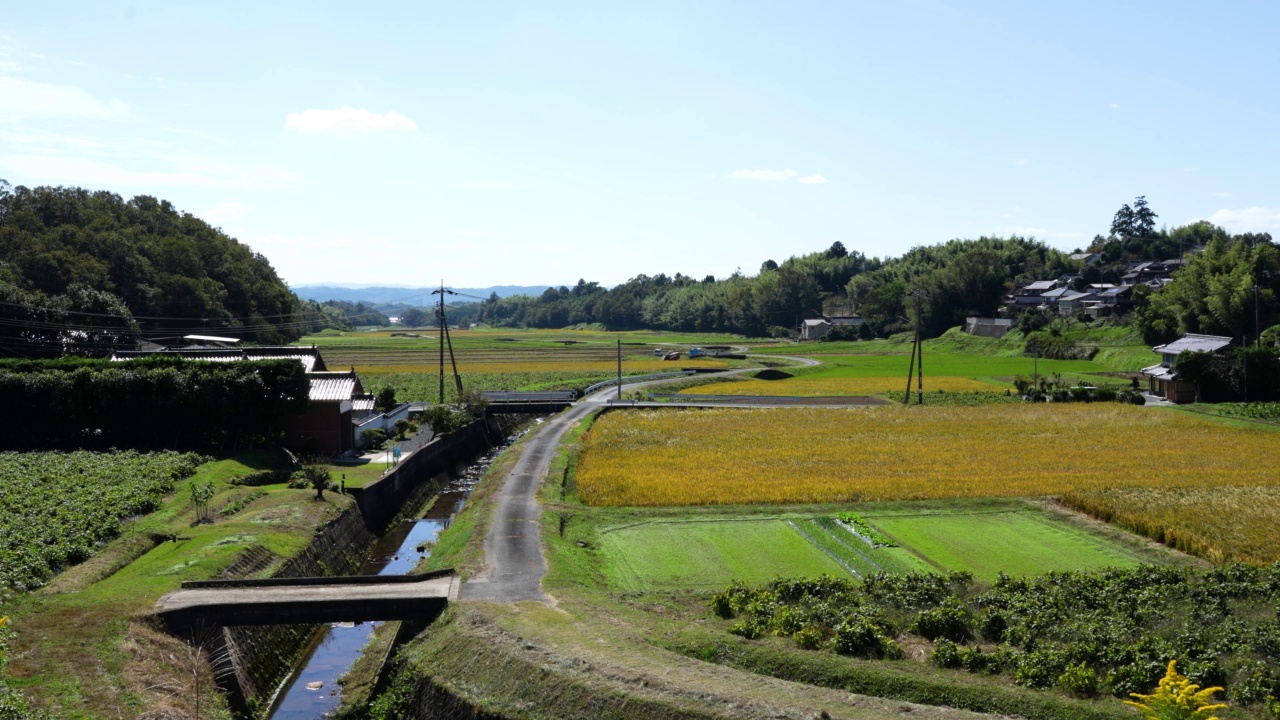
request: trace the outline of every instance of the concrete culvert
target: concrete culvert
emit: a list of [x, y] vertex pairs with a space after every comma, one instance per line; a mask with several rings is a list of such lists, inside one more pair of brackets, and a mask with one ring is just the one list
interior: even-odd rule
[[761, 380], [780, 380], [794, 377], [789, 373], [775, 369], [765, 369], [755, 374], [753, 378]]

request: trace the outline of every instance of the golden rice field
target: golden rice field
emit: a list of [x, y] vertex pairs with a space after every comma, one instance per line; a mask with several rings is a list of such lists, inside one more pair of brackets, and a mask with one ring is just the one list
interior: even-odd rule
[[856, 409], [672, 410], [606, 413], [587, 434], [576, 476], [581, 499], [589, 505], [622, 506], [827, 502], [968, 497], [1034, 496], [1111, 487], [1180, 487], [1280, 485], [1280, 434], [1213, 423], [1180, 413], [1111, 403], [928, 407], [892, 406]]
[[[616, 361], [535, 361], [523, 362], [458, 363], [459, 374], [502, 374], [523, 373], [528, 374], [551, 373], [599, 373], [606, 374], [617, 371]], [[437, 374], [440, 366], [436, 364], [398, 364], [355, 366], [358, 374], [412, 373]], [[656, 360], [623, 360], [623, 372], [628, 374], [678, 371], [683, 366], [679, 363]], [[722, 360], [698, 360], [698, 367], [725, 367], [729, 364]], [[450, 363], [446, 360], [446, 373], [452, 372]]]
[[[906, 389], [905, 377], [852, 377], [810, 378], [798, 377], [784, 380], [748, 380], [732, 381], [688, 389], [682, 392], [693, 394], [715, 394], [759, 396], [843, 396], [876, 395], [892, 392], [903, 393]], [[925, 386], [926, 391], [944, 390], [948, 392], [999, 391], [1004, 387], [963, 377], [950, 376], [926, 377]], [[916, 391], [916, 385], [912, 383], [912, 392]]]
[[1182, 550], [1219, 563], [1232, 560], [1259, 563], [1280, 562], [1280, 535], [1275, 530], [1280, 527], [1280, 486], [1251, 487], [1215, 486], [1196, 488], [1117, 488], [1082, 490], [1063, 495], [1064, 502], [1087, 513]]

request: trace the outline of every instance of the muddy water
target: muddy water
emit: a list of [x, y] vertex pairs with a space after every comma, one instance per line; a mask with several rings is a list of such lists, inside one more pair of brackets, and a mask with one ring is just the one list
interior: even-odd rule
[[[353, 667], [380, 622], [335, 623], [319, 632], [292, 675], [281, 686], [269, 716], [273, 720], [316, 720], [334, 714], [341, 702], [341, 688], [336, 681]], [[430, 554], [430, 546], [462, 508], [475, 484], [502, 448], [496, 448], [474, 462], [440, 494], [424, 517], [404, 522], [393, 528], [376, 543], [359, 575], [401, 575], [409, 572]]]

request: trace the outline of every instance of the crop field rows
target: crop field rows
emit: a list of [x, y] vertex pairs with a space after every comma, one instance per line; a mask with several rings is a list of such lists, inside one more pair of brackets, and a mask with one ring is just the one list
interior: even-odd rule
[[865, 520], [896, 543], [892, 547], [874, 547], [831, 515], [791, 516], [786, 512], [759, 517], [718, 519], [660, 518], [616, 528], [602, 528], [600, 536], [605, 575], [613, 587], [628, 592], [655, 591], [704, 591], [718, 588], [735, 579], [757, 584], [779, 577], [864, 577], [881, 572], [892, 573], [967, 571], [983, 581], [994, 580], [999, 573], [1027, 576], [1051, 571], [1129, 567], [1151, 560], [1126, 547], [1019, 502], [1012, 501], [994, 509], [971, 509], [962, 504], [949, 509], [864, 511]]
[[125, 517], [154, 510], [162, 497], [173, 489], [175, 481], [191, 475], [203, 458], [195, 453], [140, 453], [136, 452], [96, 453], [79, 451], [68, 453], [0, 453], [0, 506], [6, 510], [0, 517], [0, 588], [7, 586], [21, 590], [35, 588], [45, 583], [57, 568], [85, 560], [94, 554], [98, 542], [116, 533]]

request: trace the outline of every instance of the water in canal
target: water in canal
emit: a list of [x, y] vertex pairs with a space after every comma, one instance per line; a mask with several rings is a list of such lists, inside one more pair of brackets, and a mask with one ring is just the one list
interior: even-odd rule
[[[271, 720], [317, 720], [333, 714], [339, 706], [341, 698], [337, 679], [348, 672], [357, 660], [379, 622], [336, 623], [319, 633], [293, 674], [286, 680], [277, 696], [270, 716]], [[375, 545], [359, 575], [402, 575], [412, 570], [421, 561], [430, 556], [430, 548], [418, 549], [425, 543], [433, 543], [461, 509], [475, 484], [502, 448], [496, 448], [474, 462], [461, 476], [446, 487], [423, 518], [404, 522], [388, 531]]]

